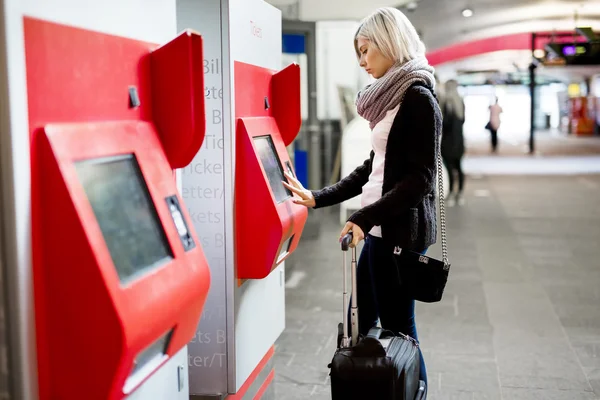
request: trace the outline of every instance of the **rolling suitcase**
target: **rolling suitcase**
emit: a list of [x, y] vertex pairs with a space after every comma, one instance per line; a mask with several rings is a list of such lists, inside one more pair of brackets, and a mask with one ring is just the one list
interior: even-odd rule
[[358, 320], [356, 270], [356, 249], [352, 248], [351, 276], [352, 286], [351, 327], [351, 337], [348, 337], [348, 305], [346, 283], [346, 255], [353, 236], [349, 234], [342, 239], [343, 262], [343, 304], [343, 321], [338, 327], [338, 347], [330, 364], [331, 390], [333, 400], [423, 400], [427, 397], [425, 383], [419, 380], [419, 368], [420, 362], [418, 344], [414, 339], [402, 334], [397, 335], [379, 328], [372, 328], [366, 337], [358, 337]]

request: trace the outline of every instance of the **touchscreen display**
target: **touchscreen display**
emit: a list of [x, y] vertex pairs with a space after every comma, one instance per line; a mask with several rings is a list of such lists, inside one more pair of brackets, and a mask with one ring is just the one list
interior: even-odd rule
[[292, 196], [292, 192], [283, 186], [282, 181], [288, 181], [284, 178], [283, 171], [279, 158], [276, 152], [270, 135], [267, 136], [254, 137], [254, 144], [268, 179], [272, 191], [275, 197], [276, 202], [280, 203]]
[[96, 217], [121, 282], [124, 283], [139, 276], [170, 259], [173, 255], [137, 161], [135, 155], [130, 155], [81, 161], [75, 164], [78, 176]]

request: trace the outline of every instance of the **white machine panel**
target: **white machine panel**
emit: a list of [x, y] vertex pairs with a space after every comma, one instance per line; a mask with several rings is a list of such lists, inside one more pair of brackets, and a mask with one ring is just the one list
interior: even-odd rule
[[[241, 387], [264, 356], [273, 345], [285, 327], [285, 290], [284, 262], [263, 280], [248, 280], [235, 291], [235, 377], [236, 391]], [[243, 62], [265, 68], [277, 70], [281, 69], [282, 51], [281, 11], [261, 0], [230, 0], [230, 20], [231, 60]], [[236, 100], [232, 98], [232, 105]]]

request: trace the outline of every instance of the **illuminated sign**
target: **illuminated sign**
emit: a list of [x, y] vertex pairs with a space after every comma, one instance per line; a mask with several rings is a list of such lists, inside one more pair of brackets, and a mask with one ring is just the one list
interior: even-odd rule
[[582, 45], [567, 45], [562, 48], [562, 54], [565, 56], [576, 56], [585, 54], [587, 51], [586, 47]]
[[545, 47], [547, 53], [544, 58], [538, 58], [546, 65], [600, 65], [600, 42], [583, 42], [581, 43], [548, 43]]

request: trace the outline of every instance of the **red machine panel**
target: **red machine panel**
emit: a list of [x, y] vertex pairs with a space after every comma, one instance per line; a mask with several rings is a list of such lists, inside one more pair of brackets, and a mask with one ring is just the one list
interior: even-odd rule
[[271, 83], [271, 91], [273, 115], [279, 128], [283, 141], [286, 146], [290, 145], [294, 140], [298, 134], [301, 126], [301, 103], [300, 80], [300, 70], [298, 64], [292, 64], [273, 75]]
[[158, 129], [162, 143], [172, 168], [182, 168], [188, 165], [193, 159], [202, 145], [205, 133], [205, 125], [203, 47], [202, 36], [187, 29], [175, 39], [153, 51], [150, 56], [151, 62], [153, 120]]
[[[238, 279], [260, 279], [265, 277], [297, 247], [308, 213], [306, 207], [293, 203], [292, 193], [283, 186], [284, 170], [294, 174], [286, 146], [293, 141], [300, 127], [299, 72], [297, 65], [292, 65], [279, 73], [247, 64], [235, 62], [236, 113], [236, 170], [235, 201], [236, 259]], [[287, 86], [288, 97], [282, 96]], [[286, 141], [282, 136], [282, 132], [286, 132]]]
[[177, 191], [172, 169], [188, 164], [201, 146], [204, 135], [204, 107], [202, 91], [202, 44], [200, 36], [187, 30], [167, 45], [161, 46], [24, 17], [24, 29], [31, 143], [33, 262], [39, 390], [41, 400], [121, 399], [132, 392], [194, 336], [210, 284], [209, 270], [186, 209]]
[[185, 346], [194, 335], [209, 288], [209, 270], [186, 210], [178, 194], [167, 159], [152, 125], [146, 122], [124, 121], [111, 123], [48, 125], [35, 135], [40, 183], [38, 194], [43, 201], [37, 227], [42, 238], [41, 247], [43, 268], [36, 270], [36, 279], [43, 288], [43, 315], [36, 311], [39, 320], [43, 319], [44, 331], [39, 333], [45, 338], [51, 386], [51, 399], [72, 399], [84, 397], [91, 399], [120, 399], [135, 389], [171, 356]]
[[38, 127], [47, 122], [72, 122], [118, 120], [142, 120], [154, 122], [171, 167], [181, 168], [189, 164], [200, 148], [205, 134], [203, 47], [201, 35], [189, 30], [182, 32], [177, 38], [162, 46], [62, 25], [27, 17], [24, 21], [24, 30], [27, 70], [29, 119], [31, 127]]

